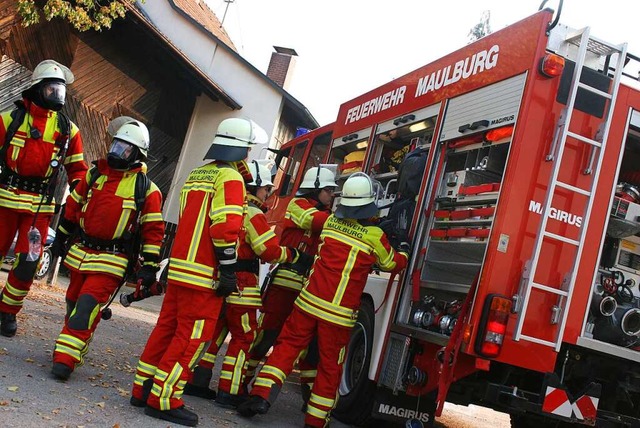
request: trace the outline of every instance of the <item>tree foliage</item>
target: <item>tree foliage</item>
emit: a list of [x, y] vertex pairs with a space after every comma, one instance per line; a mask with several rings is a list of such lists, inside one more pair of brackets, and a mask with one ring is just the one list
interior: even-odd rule
[[111, 28], [113, 20], [124, 17], [127, 9], [136, 0], [18, 0], [18, 13], [22, 19], [22, 25], [26, 27], [40, 22], [42, 18], [49, 21], [55, 18], [65, 19], [75, 28], [80, 31], [85, 31], [91, 29], [98, 31]]
[[488, 10], [483, 11], [483, 12], [479, 22], [474, 26], [470, 30], [468, 34], [469, 44], [487, 35], [491, 34], [490, 19], [490, 11]]

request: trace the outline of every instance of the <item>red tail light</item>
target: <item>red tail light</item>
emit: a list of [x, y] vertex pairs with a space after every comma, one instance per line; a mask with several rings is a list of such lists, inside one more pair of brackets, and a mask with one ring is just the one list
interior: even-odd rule
[[544, 76], [549, 77], [557, 77], [561, 75], [563, 71], [565, 63], [564, 58], [556, 54], [548, 53], [542, 59], [540, 65], [540, 71]]
[[499, 295], [492, 294], [487, 296], [484, 306], [477, 337], [476, 336], [475, 349], [476, 353], [485, 357], [495, 357], [499, 355], [505, 335], [511, 307], [511, 301], [509, 298]]

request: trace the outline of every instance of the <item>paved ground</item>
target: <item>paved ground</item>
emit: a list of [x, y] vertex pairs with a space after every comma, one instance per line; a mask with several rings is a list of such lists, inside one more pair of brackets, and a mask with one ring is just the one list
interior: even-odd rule
[[[19, 330], [17, 335], [10, 339], [0, 336], [0, 425], [19, 428], [44, 427], [166, 427], [168, 424], [146, 416], [141, 409], [130, 407], [128, 400], [137, 359], [156, 320], [161, 298], [154, 297], [125, 308], [117, 304], [113, 304], [113, 318], [100, 324], [83, 367], [78, 368], [67, 383], [54, 380], [50, 374], [52, 349], [63, 322], [65, 277], [60, 277], [60, 287], [49, 287], [43, 284], [35, 284], [18, 318]], [[297, 378], [294, 373], [288, 380], [279, 399], [267, 415], [250, 419], [241, 418], [233, 411], [220, 408], [205, 400], [193, 397], [185, 397], [187, 406], [198, 413], [202, 427], [298, 427], [303, 425], [303, 415], [300, 411], [301, 399], [298, 392]], [[447, 404], [443, 415], [436, 424], [440, 427], [484, 427], [498, 428], [509, 427], [509, 416], [478, 407], [461, 407]], [[332, 428], [343, 428], [348, 426], [332, 420]], [[0, 273], [0, 284], [4, 284], [6, 273]]]

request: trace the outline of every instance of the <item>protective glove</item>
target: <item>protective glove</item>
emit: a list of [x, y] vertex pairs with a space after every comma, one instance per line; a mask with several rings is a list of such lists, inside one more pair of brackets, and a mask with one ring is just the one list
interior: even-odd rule
[[141, 281], [141, 285], [146, 288], [151, 287], [156, 281], [156, 274], [158, 267], [151, 265], [144, 265], [137, 271], [136, 278], [137, 282]]
[[59, 229], [56, 231], [56, 235], [52, 244], [51, 245], [50, 250], [54, 258], [57, 257], [63, 259], [65, 258], [67, 251], [67, 243], [69, 239], [69, 235], [68, 235]]
[[407, 257], [411, 252], [411, 247], [410, 243], [406, 242], [403, 242], [399, 243], [396, 249], [399, 252], [407, 254]]
[[302, 251], [298, 250], [294, 248], [289, 248], [292, 253], [292, 257], [291, 261], [292, 267], [295, 271], [304, 276], [305, 276], [311, 267], [314, 261], [314, 257]]
[[220, 297], [226, 297], [237, 290], [237, 278], [234, 263], [229, 265], [220, 265], [219, 270], [219, 281], [216, 290], [216, 295]]

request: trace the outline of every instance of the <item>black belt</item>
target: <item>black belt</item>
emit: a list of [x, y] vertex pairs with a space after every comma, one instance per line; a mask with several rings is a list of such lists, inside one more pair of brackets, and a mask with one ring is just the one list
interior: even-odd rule
[[[0, 175], [0, 184], [16, 188], [25, 191], [42, 195], [47, 195], [49, 188], [49, 180], [45, 178], [26, 177], [18, 174], [10, 170], [9, 170]], [[8, 168], [5, 164], [5, 168], [8, 169]]]
[[83, 246], [94, 250], [115, 253], [127, 253], [127, 247], [128, 241], [121, 239], [109, 240], [105, 240], [89, 236], [83, 231], [81, 231], [80, 239]]
[[236, 261], [235, 268], [236, 272], [247, 272], [252, 273], [258, 275], [259, 273], [259, 259], [239, 259]]

